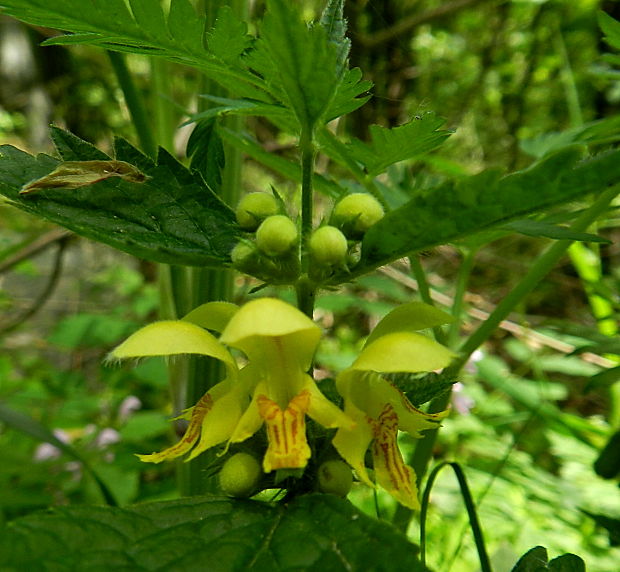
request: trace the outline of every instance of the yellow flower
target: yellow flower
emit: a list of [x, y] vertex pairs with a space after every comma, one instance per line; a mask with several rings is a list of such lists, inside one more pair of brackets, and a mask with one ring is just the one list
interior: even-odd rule
[[365, 467], [364, 459], [367, 449], [371, 449], [376, 481], [400, 503], [412, 509], [419, 508], [415, 472], [404, 463], [397, 441], [398, 429], [402, 430], [417, 438], [421, 437], [421, 431], [437, 427], [440, 420], [446, 413], [428, 414], [416, 409], [401, 391], [379, 374], [384, 373], [409, 372], [423, 372], [445, 367], [453, 357], [452, 352], [436, 342], [414, 331], [436, 326], [449, 321], [450, 317], [437, 309], [415, 302], [401, 306], [386, 316], [375, 328], [358, 358], [350, 367], [339, 374], [336, 381], [338, 390], [345, 400], [344, 412], [356, 422], [356, 427], [342, 427], [337, 431], [333, 444], [339, 453], [356, 471], [359, 478], [370, 486], [374, 486]]
[[[206, 304], [193, 311], [182, 320], [157, 322], [141, 329], [112, 351], [110, 358], [119, 359], [161, 355], [196, 354], [210, 356], [223, 362], [227, 371], [226, 378], [211, 388], [195, 405], [180, 415], [189, 421], [188, 429], [178, 443], [158, 453], [138, 456], [144, 461], [156, 463], [181, 456], [191, 451], [187, 461], [217, 444], [241, 442], [253, 435], [265, 423], [269, 445], [262, 463], [266, 473], [276, 469], [292, 469], [305, 467], [310, 456], [310, 449], [306, 440], [305, 421], [306, 414], [327, 428], [346, 427], [353, 428], [354, 422], [322, 394], [307, 372], [321, 334], [320, 328], [299, 310], [277, 299], [262, 298], [249, 302], [241, 307], [219, 302]], [[244, 351], [248, 364], [240, 370], [226, 346]], [[222, 331], [219, 340], [206, 329]]]

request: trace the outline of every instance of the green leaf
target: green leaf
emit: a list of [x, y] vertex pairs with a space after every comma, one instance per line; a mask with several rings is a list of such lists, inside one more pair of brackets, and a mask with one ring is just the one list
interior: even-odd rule
[[604, 514], [597, 514], [582, 510], [582, 512], [594, 520], [597, 525], [607, 530], [609, 537], [609, 545], [613, 547], [620, 546], [620, 519], [610, 517]]
[[602, 243], [610, 243], [609, 240], [594, 234], [572, 231], [568, 228], [533, 219], [522, 219], [502, 225], [502, 229], [521, 233], [529, 236], [538, 237], [544, 237], [559, 240], [567, 240]]
[[585, 572], [586, 570], [584, 561], [579, 556], [568, 553], [555, 558], [549, 562], [548, 569], [554, 572]]
[[209, 51], [216, 57], [229, 64], [238, 65], [241, 56], [251, 45], [252, 39], [247, 32], [247, 24], [237, 18], [235, 14], [229, 6], [224, 5], [219, 9], [213, 29], [207, 33], [207, 43]]
[[205, 18], [197, 14], [189, 0], [171, 0], [167, 19], [160, 7], [160, 3], [149, 0], [130, 0], [127, 5], [124, 0], [90, 0], [86, 10], [82, 0], [64, 0], [60, 2], [48, 2], [44, 0], [0, 0], [0, 8], [8, 15], [31, 24], [62, 30], [69, 33], [45, 41], [43, 45], [90, 44], [116, 51], [153, 55], [200, 69], [208, 76], [236, 94], [261, 100], [269, 99], [264, 80], [248, 70], [230, 65], [219, 57], [206, 51], [203, 45]]
[[365, 166], [367, 173], [372, 176], [380, 174], [389, 166], [397, 162], [419, 156], [432, 150], [439, 146], [453, 132], [439, 129], [445, 122], [442, 118], [438, 118], [434, 113], [429, 112], [401, 126], [390, 129], [373, 124], [370, 128], [371, 143], [367, 144], [357, 139], [352, 140], [348, 146], [353, 157]]
[[350, 49], [350, 41], [346, 36], [347, 23], [344, 17], [344, 0], [329, 0], [322, 14], [320, 21], [320, 25], [325, 29], [328, 41], [335, 46], [337, 54], [337, 59], [338, 73], [341, 73], [346, 64]]
[[222, 178], [222, 173], [225, 163], [225, 155], [223, 145], [217, 129], [217, 122], [214, 118], [197, 122], [188, 140], [186, 148], [186, 154], [190, 159], [190, 169], [201, 174], [208, 187], [215, 192], [218, 192], [221, 186]]
[[[242, 134], [226, 128], [221, 128], [220, 133], [223, 140], [263, 165], [291, 180], [296, 182], [301, 183], [301, 169], [298, 162], [293, 162], [273, 153], [264, 150], [258, 142], [248, 134]], [[336, 198], [344, 194], [346, 191], [335, 182], [316, 172], [313, 179], [314, 188], [329, 197]]]
[[0, 567], [4, 570], [38, 570], [42, 562], [57, 571], [84, 570], [173, 570], [180, 572], [206, 569], [227, 572], [246, 570], [279, 572], [291, 570], [343, 572], [354, 570], [369, 570], [422, 572], [427, 569], [415, 557], [415, 547], [401, 534], [389, 525], [366, 516], [346, 501], [330, 495], [313, 494], [300, 497], [286, 504], [276, 505], [214, 497], [198, 497], [146, 504], [124, 509], [81, 506], [61, 507], [15, 520], [0, 531]]
[[581, 152], [576, 148], [568, 148], [537, 162], [529, 168], [500, 178], [496, 171], [487, 171], [459, 181], [446, 183], [414, 198], [401, 207], [386, 214], [384, 218], [368, 230], [362, 242], [362, 254], [360, 263], [352, 272], [357, 275], [414, 252], [453, 241], [527, 214], [584, 197], [620, 181], [620, 151], [598, 155], [578, 163]]
[[546, 549], [540, 545], [531, 549], [521, 557], [511, 572], [540, 572], [548, 569], [547, 567], [548, 557]]
[[[119, 177], [111, 177], [96, 183], [73, 189], [50, 189], [19, 195], [23, 186], [52, 172], [61, 162], [44, 154], [34, 157], [11, 146], [0, 146], [0, 192], [16, 207], [61, 225], [81, 235], [107, 244], [141, 258], [161, 262], [194, 266], [222, 267], [229, 263], [229, 254], [240, 237], [233, 213], [205, 184], [200, 175], [191, 173], [169, 154], [161, 149], [157, 165], [125, 142], [117, 146], [117, 160], [133, 164], [149, 178], [143, 183], [132, 182]], [[54, 139], [63, 156], [82, 161], [101, 157], [101, 151], [71, 135], [54, 130]]]
[[620, 475], [620, 430], [612, 434], [607, 443], [599, 455], [594, 464], [594, 470], [596, 474], [605, 479], [613, 479]]
[[299, 12], [292, 3], [282, 0], [271, 0], [261, 28], [261, 33], [253, 63], [259, 66], [258, 72], [267, 78], [273, 78], [272, 83], [282, 102], [294, 111], [302, 131], [310, 131], [318, 120], [324, 115], [341, 80], [343, 70], [335, 44], [329, 39], [325, 29], [322, 25], [309, 26], [299, 18]]
[[615, 19], [603, 11], [598, 11], [598, 22], [601, 29], [604, 34], [604, 40], [611, 46], [619, 50], [620, 50], [620, 23]]

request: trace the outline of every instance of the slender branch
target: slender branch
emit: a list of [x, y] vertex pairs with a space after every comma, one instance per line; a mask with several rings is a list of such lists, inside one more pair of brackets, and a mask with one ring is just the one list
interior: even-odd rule
[[26, 310], [16, 318], [0, 329], [0, 336], [14, 330], [40, 310], [47, 301], [55, 289], [62, 273], [63, 259], [64, 252], [69, 240], [67, 236], [57, 242], [57, 249], [53, 264], [53, 269], [47, 281], [45, 287], [37, 297], [31, 307]]
[[490, 1], [491, 0], [454, 0], [451, 2], [441, 4], [437, 7], [421, 13], [416, 13], [403, 17], [393, 26], [370, 35], [360, 34], [356, 37], [356, 42], [366, 47], [372, 48], [406, 34], [416, 27], [428, 22], [451, 14], [474, 5]]
[[55, 228], [34, 239], [33, 241], [23, 247], [0, 263], [0, 274], [8, 271], [18, 264], [38, 254], [52, 245], [65, 240], [70, 237], [74, 236], [72, 232], [61, 228]]

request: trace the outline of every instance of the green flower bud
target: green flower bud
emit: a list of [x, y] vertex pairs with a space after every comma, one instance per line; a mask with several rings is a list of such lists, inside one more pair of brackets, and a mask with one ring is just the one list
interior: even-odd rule
[[318, 470], [318, 479], [319, 491], [345, 497], [349, 492], [353, 482], [352, 472], [350, 467], [343, 461], [337, 459], [333, 459], [322, 463]]
[[247, 453], [236, 453], [225, 462], [219, 474], [219, 481], [221, 490], [228, 496], [243, 498], [251, 496], [255, 493], [262, 475], [262, 470], [259, 461], [254, 457]]
[[367, 230], [384, 216], [384, 211], [382, 206], [372, 195], [364, 193], [353, 193], [342, 198], [335, 206], [333, 210], [330, 222], [342, 230], [346, 236], [352, 239], [361, 239]]
[[277, 214], [280, 211], [278, 202], [273, 195], [263, 192], [253, 192], [243, 197], [240, 201], [236, 210], [236, 219], [241, 228], [247, 231], [255, 231], [263, 220], [270, 216]]
[[298, 237], [297, 227], [291, 219], [284, 215], [274, 215], [265, 219], [259, 227], [256, 233], [256, 242], [259, 249], [264, 253], [270, 256], [280, 256], [290, 251], [297, 241]]
[[321, 226], [313, 232], [309, 241], [309, 248], [312, 259], [318, 264], [325, 266], [341, 265], [345, 260], [348, 249], [347, 239], [339, 229], [333, 226]]

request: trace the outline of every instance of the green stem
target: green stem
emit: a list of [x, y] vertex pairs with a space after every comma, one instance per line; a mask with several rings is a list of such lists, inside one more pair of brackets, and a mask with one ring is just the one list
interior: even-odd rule
[[153, 158], [157, 155], [157, 145], [145, 106], [143, 98], [137, 89], [126, 64], [124, 56], [117, 52], [108, 51], [108, 56], [120, 87], [122, 91], [128, 109], [138, 138], [141, 149], [148, 155]]
[[[534, 263], [524, 277], [506, 297], [499, 303], [491, 314], [466, 341], [460, 349], [459, 356], [445, 371], [447, 376], [456, 376], [474, 351], [487, 340], [497, 327], [509, 314], [536, 286], [566, 252], [572, 241], [568, 240], [560, 240], [553, 243]], [[575, 232], [583, 232], [606, 211], [613, 199], [620, 191], [620, 186], [613, 186], [601, 192], [593, 204], [578, 217], [569, 228]], [[417, 476], [418, 484], [426, 473], [437, 436], [437, 430], [429, 430], [417, 444], [411, 464]], [[393, 520], [394, 525], [405, 531], [413, 512], [399, 505]], [[429, 407], [429, 412], [434, 413], [445, 410], [450, 401], [451, 393], [447, 393], [433, 400]]]
[[313, 141], [311, 130], [304, 129], [301, 134], [299, 144], [302, 175], [301, 194], [301, 233], [300, 250], [302, 275], [296, 286], [297, 302], [299, 309], [311, 318], [313, 317], [315, 294], [315, 287], [308, 278], [310, 260], [307, 245], [313, 229], [313, 187], [314, 165], [316, 152]]
[[459, 464], [452, 462], [443, 462], [436, 467], [429, 476], [424, 492], [421, 504], [420, 527], [420, 556], [422, 564], [425, 565], [426, 549], [426, 516], [429, 504], [430, 493], [436, 477], [441, 469], [446, 466], [451, 466], [454, 471], [457, 478], [463, 499], [470, 521], [470, 525], [478, 553], [480, 564], [480, 570], [483, 572], [492, 572], [489, 558], [486, 549], [483, 535], [477, 515], [476, 508], [464, 473]]
[[464, 304], [464, 299], [467, 289], [468, 282], [474, 265], [476, 250], [472, 249], [466, 248], [464, 254], [462, 262], [459, 271], [451, 314], [456, 320], [451, 324], [448, 336], [448, 343], [449, 347], [456, 347], [460, 332], [460, 327]]

